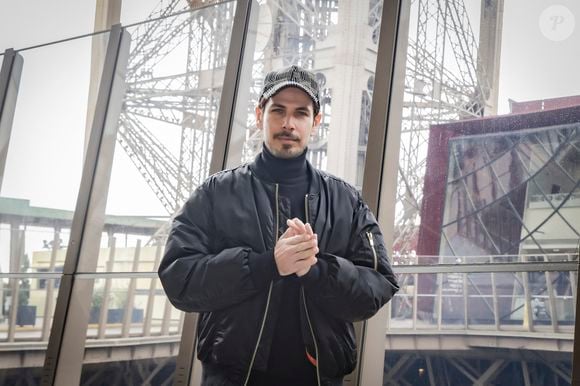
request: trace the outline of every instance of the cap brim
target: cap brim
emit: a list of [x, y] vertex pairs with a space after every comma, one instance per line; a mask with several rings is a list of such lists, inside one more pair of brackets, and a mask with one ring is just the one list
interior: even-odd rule
[[289, 87], [295, 87], [300, 89], [307, 93], [311, 99], [312, 99], [316, 106], [319, 106], [319, 101], [312, 89], [300, 83], [293, 81], [283, 81], [278, 83], [268, 90], [262, 94], [261, 98], [266, 99], [270, 98], [283, 89]]

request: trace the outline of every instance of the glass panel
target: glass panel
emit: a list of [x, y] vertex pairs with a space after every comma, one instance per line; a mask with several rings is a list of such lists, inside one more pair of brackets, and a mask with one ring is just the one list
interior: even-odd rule
[[[235, 7], [235, 1], [136, 25], [127, 29], [132, 38], [127, 73], [127, 87], [119, 123], [110, 184], [107, 198], [106, 215], [100, 243], [97, 271], [151, 271], [156, 269], [161, 252], [158, 247], [164, 245], [169, 219], [198, 185], [207, 177], [212, 153], [214, 135]], [[86, 255], [81, 257], [84, 270], [94, 270], [94, 257]]]
[[[24, 63], [0, 196], [0, 272], [53, 271], [62, 270], [68, 237], [79, 188], [82, 169], [84, 144], [94, 104], [89, 97], [99, 84], [90, 81], [92, 74], [101, 74], [103, 57], [91, 56], [93, 37], [88, 37], [21, 52]], [[103, 33], [94, 37], [95, 41], [105, 45], [109, 33]]]
[[368, 131], [374, 83], [374, 72], [377, 56], [378, 30], [381, 22], [382, 0], [352, 1], [325, 0], [319, 1], [277, 1], [268, 0], [260, 2], [256, 47], [254, 53], [252, 88], [247, 103], [246, 113], [235, 118], [235, 122], [247, 122], [247, 128], [243, 150], [242, 162], [252, 160], [262, 147], [262, 132], [256, 127], [255, 110], [266, 72], [296, 64], [307, 68], [315, 73], [321, 92], [322, 123], [310, 141], [308, 157], [313, 166], [338, 176], [361, 189], [368, 137]]
[[[0, 52], [8, 48], [20, 49], [89, 33], [93, 30], [97, 0], [88, 0], [83, 2], [71, 2], [65, 1], [32, 3], [34, 2], [3, 2], [0, 17]], [[29, 28], [34, 24], [34, 29]]]
[[94, 104], [90, 96], [96, 89], [103, 58], [90, 55], [94, 43], [107, 44], [108, 32], [94, 37], [87, 37], [20, 52], [24, 60], [24, 64], [0, 195], [0, 273], [21, 273], [23, 278], [1, 278], [0, 283], [0, 377], [5, 384], [40, 383], [40, 370], [43, 365], [58, 291], [70, 234], [70, 228], [76, 202], [82, 170], [84, 144]]
[[[401, 109], [403, 120], [389, 123], [391, 128], [401, 127], [399, 176], [394, 245], [394, 264], [438, 264], [577, 261], [580, 218], [574, 209], [580, 176], [579, 136], [580, 106], [580, 78], [571, 66], [551, 67], [546, 55], [566, 61], [580, 59], [574, 48], [580, 37], [573, 20], [580, 11], [579, 4], [561, 6], [552, 1], [539, 3], [521, 12], [522, 1], [486, 1], [474, 2], [421, 0], [406, 3], [410, 21], [402, 25], [399, 55], [406, 57], [406, 66], [395, 71], [405, 78], [405, 86], [395, 90], [392, 107]], [[510, 384], [566, 384], [570, 383], [577, 272], [508, 272], [504, 273], [453, 273], [400, 275], [402, 288], [391, 304], [384, 382], [414, 384], [473, 384], [477, 383]], [[514, 352], [531, 354], [513, 361]]]
[[184, 314], [173, 308], [164, 293], [158, 279], [152, 275], [139, 277], [115, 278], [103, 275], [94, 280], [92, 298], [89, 308], [77, 311], [88, 312], [88, 324], [82, 373], [81, 384], [98, 384], [117, 385], [140, 384], [170, 384], [175, 367], [175, 362], [179, 347], [181, 330]]
[[[390, 319], [386, 338], [385, 383], [421, 385], [437, 384], [473, 384], [478, 379], [486, 379], [486, 383], [502, 385], [513, 384], [524, 384], [523, 376], [536, 380], [535, 373], [546, 378], [541, 384], [570, 384], [574, 332], [577, 279], [577, 272], [503, 272], [492, 273], [399, 274], [401, 290], [389, 305]], [[483, 378], [488, 369], [492, 378]], [[429, 379], [437, 380], [429, 384]]]
[[[503, 1], [420, 0], [404, 4], [397, 56], [406, 58], [395, 71], [395, 79], [406, 79], [393, 90], [392, 108], [399, 121], [389, 123], [391, 130], [401, 129], [399, 168], [393, 249], [395, 256], [417, 255], [418, 264], [517, 262], [529, 261], [532, 256], [543, 256], [544, 261], [555, 261], [562, 258], [574, 261], [580, 233], [580, 212], [576, 209], [580, 178], [580, 75], [569, 62], [580, 60], [580, 52], [575, 48], [580, 40], [580, 30], [575, 27], [575, 15], [580, 14], [580, 3], [561, 5], [555, 1], [538, 2], [521, 13], [522, 0]], [[567, 63], [561, 67], [552, 63], [561, 62]]]
[[[184, 314], [174, 309], [166, 297], [158, 280], [156, 271], [163, 253], [170, 218], [199, 184], [207, 177], [213, 148], [213, 141], [235, 8], [235, 1], [220, 4], [126, 28], [132, 37], [127, 72], [126, 87], [113, 156], [111, 179], [106, 200], [105, 221], [102, 228], [91, 229], [91, 234], [101, 235], [94, 247], [99, 257], [87, 252], [80, 257], [82, 270], [101, 272], [97, 279], [74, 287], [79, 298], [88, 299], [88, 291], [92, 289], [92, 305], [75, 304], [72, 312], [88, 319], [81, 384], [105, 383], [112, 385], [141, 384], [171, 384], [174, 371]], [[118, 272], [142, 273], [140, 277], [106, 276]], [[99, 213], [91, 213], [88, 220], [90, 224], [98, 223]]]

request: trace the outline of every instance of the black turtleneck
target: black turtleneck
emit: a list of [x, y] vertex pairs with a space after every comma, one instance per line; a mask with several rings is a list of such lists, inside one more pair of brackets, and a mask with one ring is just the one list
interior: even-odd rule
[[279, 195], [290, 200], [293, 217], [298, 217], [304, 221], [305, 214], [304, 199], [308, 191], [309, 184], [307, 171], [306, 150], [300, 155], [294, 158], [279, 158], [273, 155], [265, 145], [263, 145], [263, 150], [256, 158], [254, 171], [262, 178], [270, 182], [279, 184]]
[[[273, 338], [266, 372], [253, 371], [250, 382], [251, 386], [276, 385], [305, 385], [316, 384], [316, 369], [307, 359], [300, 327], [300, 304], [299, 300], [300, 284], [297, 275], [290, 275], [281, 278], [283, 291], [282, 297]], [[307, 169], [306, 151], [297, 157], [289, 159], [276, 158], [264, 145], [263, 150], [256, 158], [254, 165], [253, 172], [260, 178], [279, 185], [279, 204], [281, 219], [280, 224], [281, 228], [280, 233], [286, 230], [286, 219], [297, 217], [305, 222], [305, 197], [308, 192], [309, 185]], [[273, 252], [269, 250], [269, 258], [273, 258]]]

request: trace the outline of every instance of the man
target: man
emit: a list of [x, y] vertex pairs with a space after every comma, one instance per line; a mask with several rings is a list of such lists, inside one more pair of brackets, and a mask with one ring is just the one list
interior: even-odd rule
[[187, 312], [199, 312], [198, 335], [198, 357], [203, 365], [202, 383], [206, 386], [221, 385], [285, 386], [342, 385], [343, 376], [355, 368], [357, 357], [352, 322], [367, 319], [376, 313], [399, 289], [388, 261], [382, 235], [374, 217], [355, 188], [339, 179], [313, 168], [306, 159], [307, 143], [321, 121], [318, 86], [312, 73], [296, 66], [267, 74], [256, 113], [257, 125], [263, 132], [263, 149], [253, 162], [212, 175], [194, 193], [174, 220], [159, 274], [168, 297], [176, 307]]

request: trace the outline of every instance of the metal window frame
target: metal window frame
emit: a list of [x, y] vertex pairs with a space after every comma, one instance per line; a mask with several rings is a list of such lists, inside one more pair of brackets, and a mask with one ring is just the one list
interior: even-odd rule
[[110, 32], [94, 116], [83, 167], [82, 177], [72, 222], [71, 231], [60, 288], [57, 299], [41, 380], [41, 385], [70, 385], [79, 383], [82, 371], [84, 346], [88, 316], [81, 313], [79, 306], [85, 303], [91, 297], [93, 280], [78, 280], [76, 275], [82, 255], [91, 250], [98, 253], [99, 243], [92, 238], [87, 238], [87, 220], [90, 215], [104, 219], [106, 196], [109, 184], [114, 150], [109, 149], [115, 142], [117, 127], [125, 85], [125, 73], [129, 53], [130, 35], [118, 24], [113, 26]]
[[[370, 120], [362, 189], [363, 198], [380, 223], [384, 233], [388, 235], [392, 234], [394, 219], [394, 194], [396, 189], [398, 158], [398, 152], [400, 133], [396, 130], [390, 131], [391, 113], [391, 101], [393, 94], [397, 57], [397, 46], [399, 35], [399, 26], [403, 0], [384, 0], [381, 19]], [[361, 385], [382, 384], [383, 373], [385, 328], [388, 318], [388, 307], [383, 307], [375, 316], [366, 321], [356, 325], [359, 358], [356, 370], [345, 379], [345, 385]], [[392, 207], [386, 216], [380, 216], [381, 200], [384, 200], [383, 205]], [[386, 190], [382, 187], [392, 187], [392, 200], [385, 199]]]
[[[580, 323], [578, 319], [580, 308], [580, 296], [578, 296], [580, 288], [580, 280], [577, 281], [576, 298], [577, 296], [576, 303], [575, 319], [574, 338], [573, 352], [572, 369], [572, 385], [580, 385]], [[578, 242], [577, 251], [578, 261], [576, 269], [580, 272], [580, 238]]]
[[[238, 93], [249, 93], [249, 86], [246, 82], [250, 79], [255, 38], [248, 39], [250, 29], [255, 31], [258, 15], [258, 5], [256, 0], [237, 0], [224, 79], [219, 108], [209, 173], [213, 174], [223, 170], [231, 159], [239, 154], [241, 159], [241, 145], [237, 139], [232, 148], [232, 137], [238, 138], [240, 132], [239, 125], [235, 126], [234, 119], [237, 111], [240, 111], [242, 103], [237, 102], [246, 100]], [[201, 367], [199, 361], [195, 359], [198, 313], [189, 313], [185, 315], [173, 384], [196, 386], [201, 383]]]
[[13, 49], [8, 49], [4, 52], [0, 74], [0, 188], [1, 190], [6, 164], [6, 162], [16, 105], [23, 65], [23, 57]]

